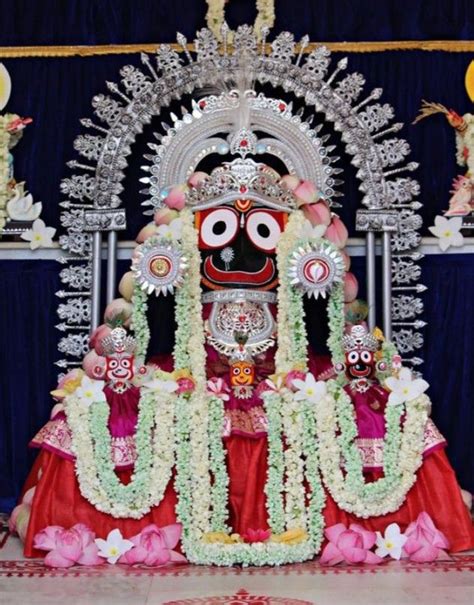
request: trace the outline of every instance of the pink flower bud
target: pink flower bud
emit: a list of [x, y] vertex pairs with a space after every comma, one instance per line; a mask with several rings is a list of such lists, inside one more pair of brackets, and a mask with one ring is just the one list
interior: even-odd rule
[[328, 205], [326, 201], [320, 200], [319, 202], [312, 204], [306, 204], [302, 206], [303, 212], [306, 218], [310, 221], [313, 226], [322, 225], [328, 226], [331, 221], [331, 213]]
[[343, 258], [345, 267], [345, 271], [349, 271], [351, 264], [351, 258], [349, 254], [344, 250], [341, 250], [341, 255]]
[[294, 191], [294, 194], [297, 199], [297, 202], [299, 206], [306, 204], [312, 204], [318, 201], [319, 197], [319, 194], [315, 184], [310, 181], [302, 181]]
[[200, 171], [196, 172], [194, 172], [188, 180], [188, 185], [191, 187], [196, 188], [200, 186], [204, 180], [208, 178], [208, 174], [204, 172]]
[[344, 299], [345, 303], [350, 303], [356, 299], [358, 291], [358, 283], [356, 278], [353, 273], [347, 272], [344, 278]]
[[280, 184], [288, 189], [288, 190], [293, 191], [299, 186], [300, 182], [301, 182], [299, 178], [293, 175], [284, 175], [280, 180]]
[[154, 217], [154, 221], [157, 226], [164, 224], [164, 225], [168, 225], [173, 220], [179, 217], [178, 211], [172, 209], [167, 206], [162, 208], [161, 208], [155, 212]]
[[147, 240], [150, 236], [156, 235], [156, 226], [154, 222], [151, 222], [141, 229], [136, 239], [136, 242], [140, 244]]
[[346, 245], [348, 237], [348, 233], [347, 229], [342, 221], [338, 216], [334, 215], [327, 229], [325, 234], [325, 238], [332, 242], [340, 249], [344, 248]]
[[119, 292], [125, 300], [131, 302], [134, 290], [135, 279], [134, 278], [134, 273], [131, 271], [127, 271], [122, 277], [119, 284], [118, 289]]
[[133, 310], [133, 305], [129, 302], [122, 298], [117, 298], [107, 305], [104, 314], [104, 321], [108, 323], [113, 324], [120, 320], [125, 327], [128, 324]]
[[82, 362], [82, 366], [87, 376], [92, 379], [98, 379], [102, 378], [105, 372], [105, 364], [106, 362], [105, 357], [100, 356], [93, 350], [87, 353]]
[[182, 210], [185, 206], [186, 198], [185, 193], [187, 189], [187, 185], [179, 185], [172, 188], [164, 201], [167, 206], [172, 209], [178, 210]]
[[[89, 340], [89, 344], [90, 348], [95, 350], [98, 355], [103, 355], [103, 349], [101, 344], [101, 340], [110, 334], [111, 330], [111, 327], [105, 324], [101, 324], [101, 325], [97, 327], [91, 335]], [[62, 387], [58, 385], [58, 388], [62, 388]]]

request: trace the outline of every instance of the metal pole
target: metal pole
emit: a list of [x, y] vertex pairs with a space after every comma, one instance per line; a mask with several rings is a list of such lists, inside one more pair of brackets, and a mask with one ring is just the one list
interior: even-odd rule
[[94, 331], [98, 327], [100, 319], [101, 289], [101, 257], [102, 235], [101, 231], [94, 231], [93, 234], [92, 259], [92, 295], [91, 318], [91, 331]]
[[376, 277], [375, 264], [375, 233], [370, 231], [366, 235], [366, 276], [367, 292], [368, 314], [368, 319], [369, 329], [374, 330], [376, 323], [376, 305], [375, 282]]
[[391, 300], [392, 296], [391, 289], [392, 274], [391, 261], [391, 236], [390, 232], [383, 232], [382, 239], [382, 265], [383, 309], [383, 327], [384, 335], [387, 340], [391, 340], [392, 333], [391, 318]]
[[110, 231], [108, 234], [107, 259], [107, 280], [106, 301], [108, 305], [115, 297], [116, 277], [117, 240], [117, 231]]

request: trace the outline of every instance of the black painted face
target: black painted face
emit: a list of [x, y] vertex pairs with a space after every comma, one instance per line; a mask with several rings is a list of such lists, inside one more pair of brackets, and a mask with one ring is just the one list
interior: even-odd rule
[[251, 202], [238, 200], [234, 207], [222, 206], [197, 213], [196, 222], [199, 229], [199, 248], [203, 259], [202, 268], [203, 283], [211, 289], [224, 288], [262, 288], [269, 289], [276, 285], [277, 274], [275, 256], [275, 248], [286, 221], [286, 213], [260, 208], [252, 209]]
[[375, 371], [375, 361], [373, 353], [371, 351], [363, 350], [354, 350], [346, 353], [346, 374], [350, 379], [371, 378]]

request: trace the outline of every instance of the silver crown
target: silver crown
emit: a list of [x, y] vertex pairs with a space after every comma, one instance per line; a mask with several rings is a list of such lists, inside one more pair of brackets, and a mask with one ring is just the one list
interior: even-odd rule
[[342, 341], [344, 350], [348, 352], [348, 351], [364, 349], [375, 352], [379, 348], [379, 344], [377, 340], [367, 329], [364, 325], [356, 325], [351, 327], [350, 333], [344, 335]]
[[133, 354], [136, 348], [136, 340], [132, 336], [128, 335], [126, 330], [121, 327], [116, 327], [111, 331], [110, 335], [102, 339], [101, 342], [105, 355], [123, 354], [124, 353]]
[[292, 192], [280, 184], [280, 177], [277, 172], [264, 164], [257, 163], [250, 159], [237, 159], [217, 168], [197, 187], [189, 190], [187, 194], [187, 202], [194, 210], [198, 210], [233, 202], [239, 199], [248, 199], [260, 205], [289, 212], [296, 206], [295, 198]]

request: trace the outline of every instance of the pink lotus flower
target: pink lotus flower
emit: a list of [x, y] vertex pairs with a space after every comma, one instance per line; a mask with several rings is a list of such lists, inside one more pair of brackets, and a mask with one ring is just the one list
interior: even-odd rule
[[133, 309], [133, 305], [129, 302], [122, 298], [117, 298], [110, 302], [107, 306], [104, 313], [104, 320], [106, 323], [115, 324], [119, 321], [121, 321], [125, 327], [130, 320], [132, 313]]
[[155, 212], [154, 217], [154, 222], [156, 226], [163, 225], [167, 225], [171, 223], [175, 219], [179, 217], [179, 212], [166, 206], [161, 208]]
[[295, 380], [300, 380], [304, 381], [306, 377], [306, 373], [302, 371], [298, 370], [291, 370], [286, 376], [285, 381], [285, 385], [288, 389], [292, 390], [296, 390], [294, 385], [293, 382]]
[[146, 241], [149, 237], [156, 235], [156, 226], [154, 222], [150, 222], [141, 229], [136, 238], [136, 242], [140, 244], [141, 244]]
[[214, 377], [207, 381], [207, 390], [214, 395], [218, 397], [223, 401], [229, 401], [229, 394], [230, 390], [225, 381], [221, 378]]
[[199, 172], [194, 172], [188, 180], [188, 185], [191, 187], [196, 188], [200, 186], [203, 182], [209, 176], [206, 172], [198, 171]]
[[376, 540], [376, 536], [375, 532], [366, 530], [361, 526], [357, 524], [351, 524], [348, 529], [344, 524], [340, 523], [327, 528], [324, 533], [329, 542], [325, 547], [320, 558], [320, 564], [333, 566], [339, 563], [344, 562], [351, 564], [363, 563], [370, 564], [378, 564], [383, 560], [369, 550], [374, 546]]
[[305, 204], [313, 204], [317, 202], [320, 196], [315, 184], [310, 181], [302, 181], [296, 188], [294, 191], [295, 198], [296, 197], [298, 206], [301, 206]]
[[450, 544], [446, 537], [441, 531], [437, 529], [429, 514], [424, 511], [418, 515], [417, 521], [410, 523], [404, 534], [408, 539], [403, 548], [403, 556], [408, 557], [410, 561], [417, 562], [432, 562], [442, 557], [446, 557], [447, 553], [445, 549], [449, 549]]
[[345, 247], [347, 243], [348, 235], [347, 229], [341, 219], [337, 216], [333, 216], [325, 234], [325, 238], [335, 244], [335, 246], [341, 249]]
[[15, 507], [12, 512], [8, 521], [9, 530], [12, 534], [17, 533], [21, 541], [24, 542], [26, 535], [31, 511], [31, 507], [36, 487], [34, 486], [25, 492], [25, 493], [20, 504]]
[[357, 298], [358, 290], [358, 283], [356, 278], [353, 273], [349, 272], [344, 275], [344, 302], [349, 303], [353, 302]]
[[246, 533], [242, 535], [243, 540], [247, 543], [251, 543], [266, 542], [270, 538], [271, 534], [271, 530], [256, 529], [256, 530], [249, 528]]
[[187, 563], [186, 557], [173, 550], [177, 544], [181, 536], [182, 528], [181, 524], [177, 523], [160, 528], [154, 524], [149, 525], [143, 529], [140, 533], [129, 539], [135, 546], [120, 558], [119, 563], [132, 564], [142, 563], [148, 566], [160, 566], [169, 563]]
[[103, 563], [103, 559], [98, 556], [98, 548], [94, 542], [95, 534], [85, 524], [76, 524], [71, 529], [67, 530], [59, 526], [49, 526], [35, 535], [34, 540], [34, 547], [40, 550], [45, 550], [50, 551], [46, 556], [44, 562], [46, 566], [66, 568], [75, 564], [86, 565], [98, 565]]
[[192, 392], [195, 388], [195, 383], [191, 378], [187, 377], [183, 377], [176, 380], [178, 387], [176, 391], [175, 391], [177, 394], [186, 393]]
[[93, 348], [98, 355], [103, 355], [104, 351], [101, 342], [103, 338], [110, 335], [112, 329], [109, 325], [105, 324], [100, 324], [94, 331], [91, 335], [89, 339], [89, 345], [92, 350]]
[[288, 189], [288, 190], [293, 191], [299, 186], [300, 182], [301, 182], [299, 178], [293, 175], [284, 175], [280, 180], [280, 184]]
[[106, 362], [105, 357], [98, 355], [95, 350], [91, 350], [84, 358], [82, 364], [84, 371], [89, 378], [94, 379], [98, 379], [103, 378], [105, 372], [105, 368]]
[[310, 221], [313, 226], [322, 225], [328, 226], [331, 221], [331, 212], [329, 206], [326, 201], [322, 200], [312, 204], [306, 204], [302, 206], [303, 212], [306, 218]]
[[169, 193], [164, 202], [168, 207], [179, 211], [183, 209], [185, 205], [186, 199], [185, 193], [187, 189], [187, 185], [179, 185], [172, 188]]

